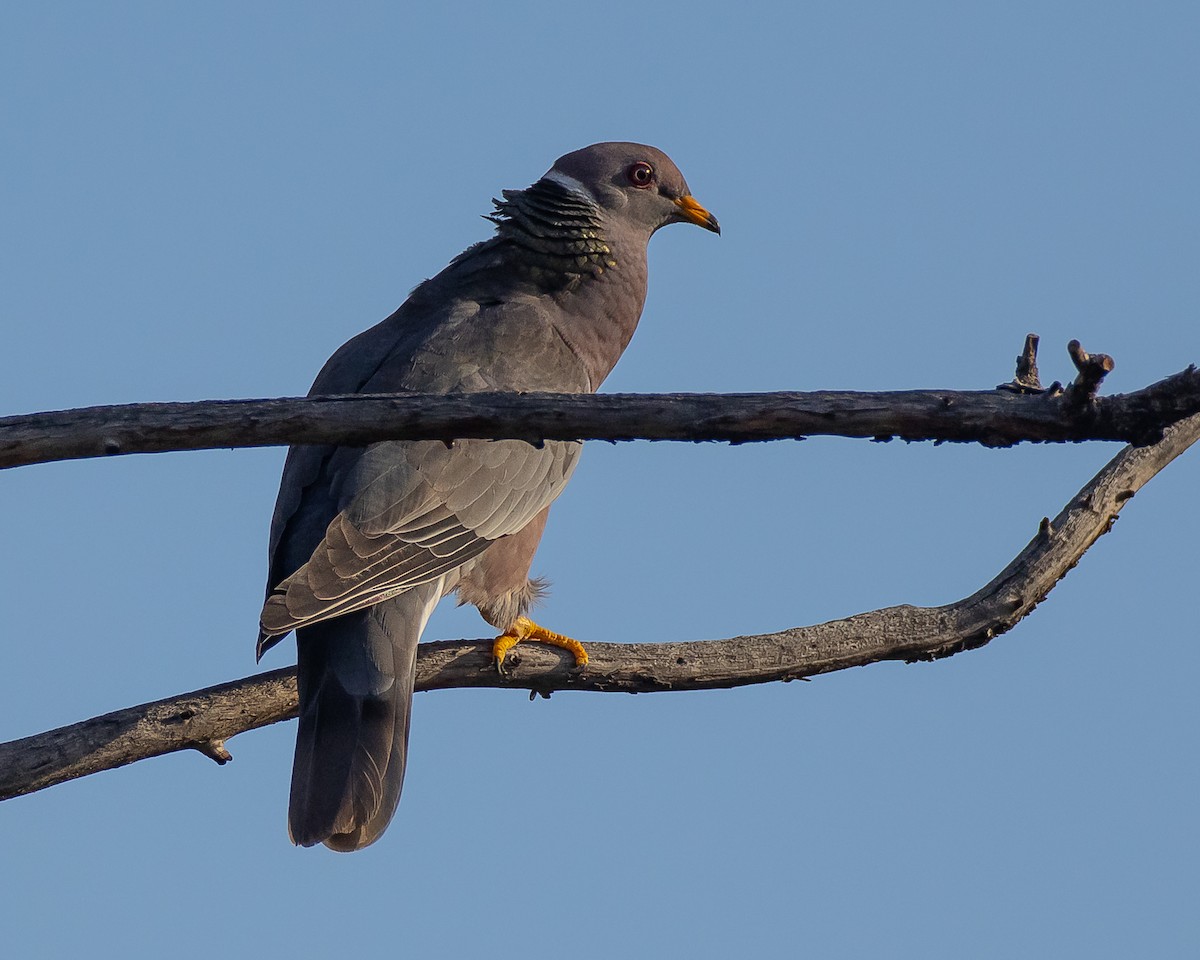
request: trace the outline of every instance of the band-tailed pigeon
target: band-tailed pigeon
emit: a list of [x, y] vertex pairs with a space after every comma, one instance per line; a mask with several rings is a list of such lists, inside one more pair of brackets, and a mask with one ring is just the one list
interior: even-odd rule
[[[550, 507], [576, 466], [580, 443], [460, 440], [453, 443], [393, 441], [359, 447], [300, 445], [289, 450], [271, 527], [268, 595], [262, 612], [258, 656], [294, 629], [298, 646], [299, 724], [288, 813], [292, 842], [350, 852], [380, 837], [395, 812], [404, 776], [417, 644], [434, 605], [449, 592], [477, 606], [484, 619], [501, 631], [493, 650], [499, 663], [513, 643], [532, 638], [568, 648], [582, 665], [588, 657], [578, 642], [543, 629], [524, 615], [543, 587], [528, 574]], [[647, 241], [659, 227], [685, 221], [719, 233], [718, 221], [693, 198], [675, 164], [657, 148], [631, 143], [601, 143], [564, 155], [537, 183], [495, 201], [495, 236], [468, 248], [436, 276], [419, 285], [395, 314], [341, 346], [319, 373], [309, 394], [506, 391], [592, 392], [598, 388], [634, 334], [647, 292]]]

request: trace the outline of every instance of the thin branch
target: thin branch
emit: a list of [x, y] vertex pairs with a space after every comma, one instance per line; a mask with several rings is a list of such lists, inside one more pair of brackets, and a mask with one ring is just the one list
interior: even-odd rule
[[[1084, 487], [1053, 521], [1043, 520], [1030, 544], [991, 582], [964, 600], [941, 607], [896, 606], [817, 625], [717, 641], [633, 644], [589, 643], [590, 664], [580, 673], [567, 652], [525, 643], [509, 654], [510, 672], [500, 676], [491, 663], [491, 640], [422, 643], [417, 668], [418, 690], [464, 687], [503, 687], [527, 689], [533, 695], [568, 689], [625, 692], [710, 689], [801, 678], [885, 660], [929, 660], [977, 647], [1007, 631], [1028, 614], [1111, 526], [1124, 504], [1151, 478], [1200, 437], [1200, 415], [1168, 428], [1162, 440], [1149, 446], [1125, 448]], [[195, 748], [224, 763], [225, 739], [296, 715], [295, 671], [291, 667], [125, 710], [0, 746], [0, 799], [29, 793], [66, 780], [181, 749]]]
[[862, 438], [978, 442], [995, 447], [1026, 441], [1110, 440], [1138, 444], [1156, 441], [1164, 427], [1200, 411], [1200, 372], [1193, 367], [1134, 393], [1097, 398], [1083, 391], [1018, 393], [1009, 390], [715, 394], [607, 395], [537, 394], [381, 395], [133, 404], [31, 414], [0, 419], [0, 468], [63, 460], [127, 454], [304, 443], [364, 444], [386, 439], [516, 438], [534, 442], [563, 439], [712, 441], [745, 442], [833, 435]]
[[1103, 354], [1090, 354], [1082, 348], [1080, 341], [1073, 339], [1067, 345], [1068, 352], [1077, 370], [1076, 380], [1067, 391], [1068, 406], [1079, 408], [1087, 405], [1095, 399], [1100, 385], [1106, 375], [1114, 369], [1115, 363], [1110, 356]]
[[1045, 392], [1040, 382], [1037, 361], [1037, 351], [1040, 339], [1036, 333], [1029, 333], [1026, 338], [1022, 352], [1016, 359], [1016, 373], [1013, 381], [1007, 384], [998, 385], [997, 389], [1008, 390], [1020, 393], [1033, 394]]

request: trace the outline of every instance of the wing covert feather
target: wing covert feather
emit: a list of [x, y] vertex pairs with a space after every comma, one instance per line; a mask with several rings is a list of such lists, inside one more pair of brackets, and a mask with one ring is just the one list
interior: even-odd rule
[[582, 445], [571, 442], [549, 442], [539, 449], [522, 441], [457, 441], [450, 450], [440, 442], [390, 444], [386, 454], [371, 456], [372, 449], [348, 470], [339, 473], [339, 491], [358, 490], [331, 521], [310, 559], [272, 591], [263, 614], [263, 628], [273, 635], [362, 608], [405, 589], [434, 580], [477, 556], [494, 540], [520, 531], [561, 492], [575, 465]]

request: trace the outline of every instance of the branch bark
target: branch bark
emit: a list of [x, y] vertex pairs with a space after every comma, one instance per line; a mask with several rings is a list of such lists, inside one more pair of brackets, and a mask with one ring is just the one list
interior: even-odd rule
[[748, 442], [827, 435], [863, 438], [976, 442], [999, 447], [1025, 441], [1113, 440], [1142, 445], [1160, 438], [1165, 427], [1200, 411], [1200, 373], [1194, 366], [1134, 393], [1095, 398], [1081, 388], [1054, 389], [1034, 394], [1010, 391], [791, 392], [750, 394], [574, 395], [542, 394], [378, 395], [140, 404], [84, 408], [0, 418], [0, 468], [63, 460], [141, 453], [306, 443], [364, 444], [386, 439], [511, 438], [537, 443], [547, 440], [655, 440]]
[[[1168, 428], [1158, 443], [1124, 449], [1076, 495], [1053, 521], [1044, 519], [1027, 547], [989, 583], [971, 596], [941, 607], [895, 606], [826, 623], [767, 634], [714, 641], [634, 644], [589, 643], [590, 664], [578, 672], [567, 652], [524, 643], [509, 654], [510, 670], [502, 677], [491, 664], [491, 640], [422, 643], [418, 661], [417, 690], [459, 687], [509, 687], [529, 690], [531, 696], [569, 689], [628, 693], [721, 688], [780, 680], [788, 681], [885, 660], [931, 660], [978, 647], [1010, 629], [1038, 605], [1099, 537], [1108, 531], [1125, 503], [1149, 480], [1200, 437], [1199, 414]], [[291, 667], [127, 709], [0, 746], [0, 799], [26, 794], [70, 779], [181, 749], [197, 749], [222, 763], [230, 758], [223, 742], [236, 734], [295, 716], [296, 705], [295, 672]]]

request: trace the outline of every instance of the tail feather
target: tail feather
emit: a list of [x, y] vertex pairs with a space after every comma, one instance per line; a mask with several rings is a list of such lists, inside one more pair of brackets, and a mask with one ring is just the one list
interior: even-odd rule
[[396, 810], [404, 778], [417, 646], [424, 623], [440, 595], [440, 582], [422, 585], [376, 606], [304, 628], [297, 633], [300, 712], [289, 809], [289, 832], [295, 844], [307, 846], [323, 842], [334, 850], [352, 851], [370, 844], [382, 834]]

